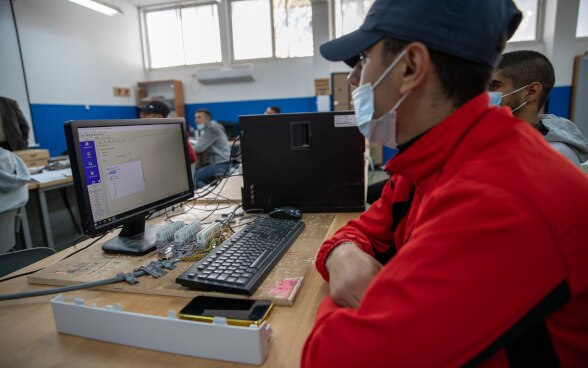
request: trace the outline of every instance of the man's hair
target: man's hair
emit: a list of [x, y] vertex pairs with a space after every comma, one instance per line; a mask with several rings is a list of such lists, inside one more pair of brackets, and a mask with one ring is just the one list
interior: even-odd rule
[[203, 113], [207, 115], [208, 117], [212, 119], [212, 115], [210, 111], [206, 109], [202, 108], [203, 109], [199, 109], [195, 112], [199, 113]]
[[[486, 90], [492, 74], [492, 68], [488, 66], [470, 61], [435, 50], [428, 48], [432, 63], [438, 76], [441, 89], [444, 95], [453, 101], [455, 107], [459, 107]], [[386, 37], [384, 40], [384, 52], [391, 56], [397, 55], [410, 43], [408, 42]]]
[[533, 82], [539, 82], [543, 87], [538, 101], [540, 109], [544, 105], [555, 83], [555, 76], [553, 67], [550, 61], [542, 54], [535, 51], [524, 50], [520, 51], [516, 51], [503, 54], [500, 62], [497, 68], [503, 76], [512, 80], [514, 88], [517, 89], [527, 85]]
[[277, 106], [273, 105], [275, 106], [271, 106], [268, 108], [274, 111], [274, 112], [279, 114], [280, 112], [281, 114], [281, 110], [279, 106]]

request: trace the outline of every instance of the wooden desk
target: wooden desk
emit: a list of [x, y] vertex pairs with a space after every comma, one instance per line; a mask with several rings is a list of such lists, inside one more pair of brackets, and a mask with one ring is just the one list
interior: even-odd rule
[[[174, 367], [250, 367], [252, 366], [171, 354], [119, 345], [57, 333], [54, 324], [52, 310], [49, 302], [53, 295], [26, 299], [0, 302], [0, 367], [81, 367], [87, 368], [122, 367]], [[313, 267], [294, 305], [290, 307], [276, 307], [269, 319], [273, 329], [269, 355], [262, 367], [299, 367], [302, 348], [314, 322], [314, 318], [317, 307], [328, 293], [328, 287]], [[64, 294], [68, 300], [77, 297], [85, 298], [87, 304], [96, 303], [99, 307], [108, 304], [121, 303], [124, 310], [128, 311], [165, 316], [170, 309], [178, 311], [187, 303], [185, 298], [92, 290], [82, 290]], [[0, 293], [5, 294], [32, 290], [47, 289], [47, 287], [27, 284], [26, 278], [23, 277], [0, 283]], [[31, 271], [53, 264], [87, 243], [81, 243], [15, 273]], [[358, 217], [357, 213], [337, 214], [333, 225], [327, 235], [329, 237], [350, 219]]]

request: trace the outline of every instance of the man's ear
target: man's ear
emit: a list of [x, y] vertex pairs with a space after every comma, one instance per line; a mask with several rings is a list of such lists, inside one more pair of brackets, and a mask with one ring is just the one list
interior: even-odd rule
[[530, 103], [530, 102], [534, 102], [538, 101], [538, 100], [541, 95], [543, 88], [540, 82], [533, 82], [527, 87], [526, 92], [524, 95], [524, 100]]
[[423, 84], [429, 71], [431, 61], [430, 60], [430, 55], [427, 47], [423, 43], [417, 42], [412, 42], [406, 48], [406, 52], [402, 60], [404, 63], [403, 67], [402, 82], [400, 89], [400, 93], [404, 95], [405, 94], [416, 89]]

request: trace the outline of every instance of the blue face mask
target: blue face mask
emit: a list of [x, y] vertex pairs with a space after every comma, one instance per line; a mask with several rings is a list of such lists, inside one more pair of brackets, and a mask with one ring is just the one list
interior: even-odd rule
[[196, 129], [200, 131], [202, 131], [205, 127], [205, 125], [203, 124], [196, 124]]
[[[490, 106], [495, 106], [500, 107], [501, 105], [502, 98], [518, 92], [524, 89], [530, 85], [531, 84], [529, 84], [520, 88], [508, 93], [503, 95], [502, 92], [488, 92], [490, 96]], [[525, 100], [525, 102], [516, 108], [512, 110], [513, 113], [523, 107], [527, 102]]]
[[382, 74], [374, 84], [368, 83], [362, 85], [355, 89], [352, 94], [358, 128], [363, 135], [370, 141], [393, 148], [397, 147], [396, 140], [396, 110], [407, 94], [401, 97], [391, 110], [377, 119], [373, 119], [374, 109], [374, 90], [394, 67], [398, 64], [405, 52], [404, 49]]

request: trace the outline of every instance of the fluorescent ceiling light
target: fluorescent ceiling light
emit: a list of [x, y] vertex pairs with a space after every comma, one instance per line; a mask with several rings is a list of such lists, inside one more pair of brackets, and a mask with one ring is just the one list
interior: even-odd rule
[[123, 13], [121, 9], [113, 4], [106, 3], [102, 1], [96, 0], [68, 0], [74, 3], [78, 4], [99, 12], [110, 16], [114, 15], [118, 13]]

